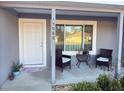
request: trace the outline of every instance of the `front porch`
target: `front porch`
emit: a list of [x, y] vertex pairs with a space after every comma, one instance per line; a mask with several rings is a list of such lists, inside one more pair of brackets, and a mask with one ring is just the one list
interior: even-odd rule
[[76, 68], [78, 67], [74, 64], [73, 66], [72, 64], [72, 70], [68, 69], [68, 67], [64, 69], [63, 74], [59, 68], [56, 69], [56, 82], [55, 84], [51, 84], [50, 81], [50, 71], [51, 70], [45, 69], [42, 71], [35, 71], [37, 72], [33, 71], [34, 72], [21, 71], [21, 74], [12, 81], [8, 80], [5, 83], [1, 88], [0, 91], [9, 91], [7, 90], [12, 91], [51, 91], [52, 89], [52, 85], [61, 85], [66, 84], [77, 83], [83, 81], [85, 81], [94, 82], [99, 75], [105, 73], [110, 75], [114, 72], [109, 71], [108, 73], [107, 69], [105, 72], [103, 69], [97, 68], [94, 67], [90, 68], [85, 64], [82, 63], [80, 66], [80, 68]]
[[[37, 10], [37, 7], [27, 7], [25, 4], [23, 7], [17, 8], [16, 3], [15, 6], [11, 6], [9, 10], [15, 10], [18, 15], [19, 16], [15, 16], [17, 23], [19, 18], [36, 19], [45, 19], [46, 21], [46, 34], [43, 34], [46, 36], [45, 43], [44, 42], [46, 51], [47, 50], [42, 56], [43, 58], [45, 55], [47, 60], [45, 65], [45, 69], [41, 71], [40, 70], [35, 72], [28, 72], [22, 71], [22, 74], [13, 81], [6, 81], [1, 90], [51, 90], [51, 85], [57, 84], [61, 84], [74, 83], [82, 81], [88, 81], [92, 82], [95, 81], [98, 76], [105, 73], [109, 75], [113, 76], [115, 72], [115, 66], [113, 65], [113, 69], [109, 71], [102, 69], [99, 67], [95, 68], [95, 62], [94, 57], [92, 60], [91, 58], [90, 67], [85, 64], [86, 63], [81, 63], [80, 68], [76, 67], [77, 60], [76, 60], [72, 58], [72, 60], [71, 65], [72, 69], [64, 68], [63, 72], [57, 67], [55, 65], [55, 61], [56, 55], [55, 57], [56, 43], [56, 38], [55, 40], [56, 34], [56, 25], [59, 19], [60, 20], [66, 20], [65, 25], [64, 23], [65, 26], [69, 24], [70, 25], [67, 21], [71, 20], [71, 25], [83, 25], [84, 28], [86, 24], [87, 25], [93, 25], [93, 23], [95, 23], [93, 32], [92, 37], [92, 48], [93, 50], [89, 53], [93, 56], [95, 56], [101, 47], [102, 48], [113, 49], [114, 53], [113, 54], [113, 63], [118, 64], [118, 70], [117, 70], [119, 74], [123, 75], [123, 68], [121, 68], [122, 47], [123, 41], [122, 43], [123, 35], [123, 17], [124, 15], [122, 11], [113, 11], [109, 8], [105, 11], [98, 9], [100, 10], [84, 10], [83, 6], [81, 9], [76, 8], [72, 8], [70, 11], [70, 7], [62, 8], [48, 7], [50, 8], [39, 7]], [[73, 53], [74, 57], [78, 51], [76, 49], [76, 53], [74, 50]], [[82, 45], [81, 48], [84, 48], [84, 42], [81, 42]], [[3, 5], [4, 9], [8, 11], [5, 6]], [[19, 58], [19, 54], [18, 52], [14, 54], [16, 55], [17, 53]], [[63, 22], [61, 22], [57, 24], [63, 24]], [[18, 39], [18, 38], [18, 34], [16, 34], [17, 38], [15, 39]], [[84, 38], [84, 34], [82, 34], [83, 40]], [[16, 44], [18, 45], [19, 41], [19, 39]], [[45, 47], [42, 45], [40, 45], [40, 47]], [[11, 73], [9, 69], [8, 74]], [[66, 51], [67, 54], [69, 51]], [[64, 45], [65, 51], [66, 49]], [[70, 51], [71, 54], [72, 52], [73, 51]], [[9, 11], [9, 12], [14, 13], [10, 11]], [[9, 52], [8, 55], [9, 53], [11, 57], [11, 55]], [[77, 21], [72, 21], [75, 20]], [[17, 51], [19, 50], [18, 48]]]

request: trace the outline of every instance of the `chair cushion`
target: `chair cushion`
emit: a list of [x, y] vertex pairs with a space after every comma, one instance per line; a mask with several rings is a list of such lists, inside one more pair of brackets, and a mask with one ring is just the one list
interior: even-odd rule
[[70, 61], [72, 59], [68, 58], [62, 57], [62, 62], [65, 63]]
[[98, 61], [108, 62], [109, 60], [109, 59], [104, 57], [101, 57], [97, 58], [97, 62]]

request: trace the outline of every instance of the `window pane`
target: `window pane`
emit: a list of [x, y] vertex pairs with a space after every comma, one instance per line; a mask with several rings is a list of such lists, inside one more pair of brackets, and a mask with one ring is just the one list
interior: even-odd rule
[[56, 41], [55, 39], [56, 43], [56, 48], [62, 48], [60, 49], [64, 50], [64, 25], [56, 25]]
[[81, 49], [82, 45], [82, 30], [83, 26], [73, 25], [67, 25], [65, 28], [65, 36], [64, 41], [65, 47], [65, 51], [77, 51]]
[[85, 25], [84, 36], [84, 49], [87, 50], [92, 50], [92, 40], [93, 26], [91, 25]]

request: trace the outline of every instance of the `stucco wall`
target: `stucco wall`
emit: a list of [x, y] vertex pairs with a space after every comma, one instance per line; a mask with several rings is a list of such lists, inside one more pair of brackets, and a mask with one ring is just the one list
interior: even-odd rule
[[97, 42], [96, 40], [97, 46], [96, 44], [97, 53], [98, 53], [100, 48], [113, 49], [113, 62], [114, 64], [117, 60], [118, 49], [117, 36], [118, 38], [117, 33], [117, 22], [115, 21], [97, 21], [97, 40], [96, 38]]
[[47, 66], [50, 71], [51, 61], [51, 52], [50, 39], [50, 33], [51, 35], [50, 28], [51, 30], [50, 23], [51, 23], [49, 19], [47, 19], [47, 49], [46, 47], [47, 51]]
[[[118, 41], [117, 26], [117, 20], [116, 18], [104, 17], [93, 17], [83, 16], [85, 17], [77, 16], [60, 16], [56, 17], [59, 19], [63, 19], [78, 20], [90, 20], [97, 21], [97, 28], [96, 43], [96, 50], [98, 54], [99, 52], [99, 50], [100, 48], [113, 49], [113, 53], [112, 55], [113, 57], [112, 62], [115, 63], [117, 62], [118, 46], [118, 42], [117, 39]], [[95, 56], [93, 55], [92, 54], [91, 59], [92, 59], [91, 62], [93, 65], [95, 62], [95, 58], [94, 60]]]
[[18, 20], [16, 14], [12, 12], [1, 9], [0, 10], [0, 87], [8, 77], [9, 72], [10, 74], [10, 69], [13, 61], [17, 62], [19, 57], [19, 53], [18, 38]]
[[[114, 49], [113, 50], [113, 63], [115, 63], [117, 59], [117, 52], [118, 54], [117, 50], [118, 46], [117, 41], [117, 18], [105, 17], [97, 17], [81, 16], [73, 16], [57, 15], [57, 19], [61, 19], [64, 20], [62, 19], [66, 20], [64, 19], [71, 20], [90, 20], [97, 21], [97, 44], [96, 42], [97, 46], [96, 44], [97, 53], [98, 53], [100, 48]], [[47, 30], [48, 28], [47, 33], [47, 61], [48, 67], [49, 67], [51, 63], [50, 60], [51, 56], [50, 58], [50, 15], [44, 15], [28, 14], [19, 14], [18, 16], [21, 18], [40, 18], [47, 19]], [[94, 61], [94, 56], [92, 56], [93, 61], [92, 59], [93, 63], [94, 62], [93, 59]]]

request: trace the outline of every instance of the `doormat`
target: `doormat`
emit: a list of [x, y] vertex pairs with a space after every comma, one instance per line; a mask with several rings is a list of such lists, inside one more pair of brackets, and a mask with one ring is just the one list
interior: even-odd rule
[[28, 72], [32, 72], [43, 71], [45, 69], [41, 67], [23, 67], [22, 70]]

